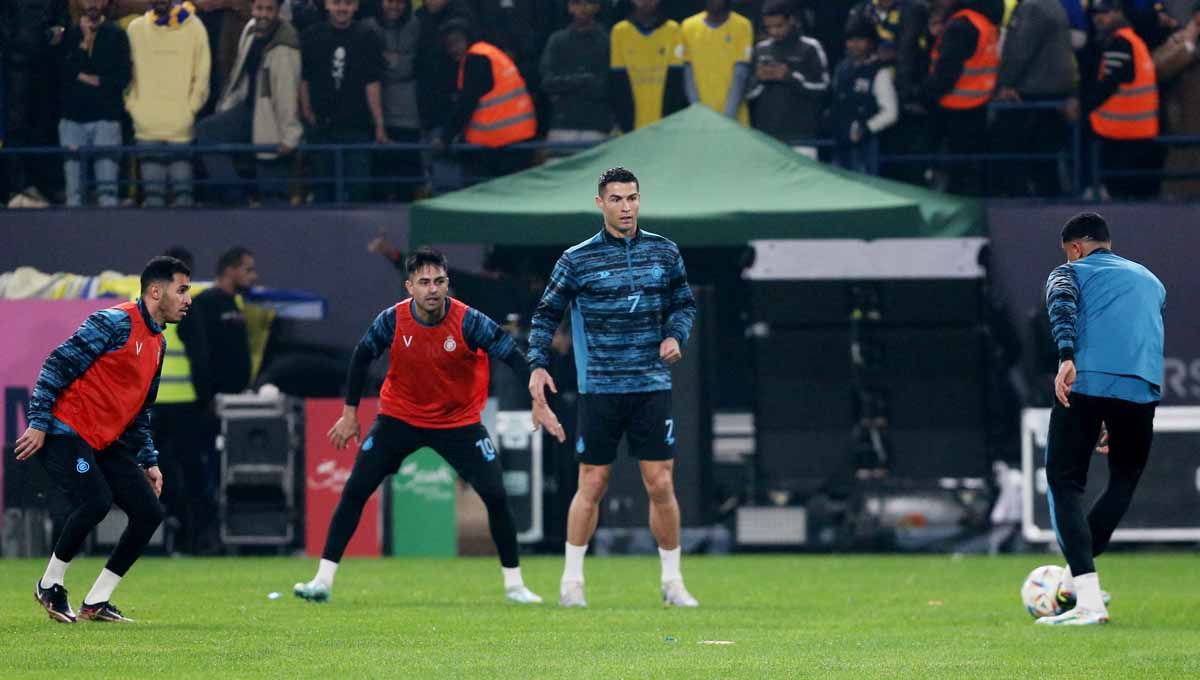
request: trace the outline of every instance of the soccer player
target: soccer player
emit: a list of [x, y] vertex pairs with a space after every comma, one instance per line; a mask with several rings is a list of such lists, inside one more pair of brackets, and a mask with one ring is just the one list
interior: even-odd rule
[[659, 545], [663, 602], [668, 606], [698, 607], [698, 603], [684, 587], [680, 566], [680, 514], [673, 487], [674, 425], [671, 413], [671, 365], [680, 359], [695, 317], [695, 304], [678, 247], [668, 239], [640, 229], [638, 222], [640, 195], [638, 179], [628, 169], [616, 167], [602, 173], [595, 202], [604, 215], [601, 232], [561, 254], [533, 318], [529, 354], [531, 373], [529, 388], [535, 404], [545, 404], [546, 388], [558, 392], [548, 369], [551, 341], [569, 303], [580, 394], [576, 453], [580, 463], [578, 489], [569, 508], [565, 566], [560, 587], [560, 605], [585, 608], [583, 559], [598, 520], [598, 505], [605, 493], [620, 438], [627, 435], [631, 454], [638, 462], [650, 503], [650, 527]]
[[[360, 519], [366, 501], [388, 474], [396, 472], [406, 457], [424, 446], [436, 450], [479, 494], [486, 506], [492, 538], [499, 552], [507, 600], [522, 604], [541, 603], [542, 599], [525, 586], [520, 572], [516, 529], [502, 481], [502, 469], [496, 451], [479, 418], [488, 395], [489, 355], [509, 365], [523, 377], [527, 372], [525, 360], [512, 338], [487, 316], [448, 296], [449, 280], [445, 255], [429, 248], [421, 248], [408, 255], [406, 288], [411, 297], [380, 313], [356, 347], [348, 374], [344, 412], [327, 434], [336, 448], [342, 450], [350, 439], [359, 440], [357, 410], [370, 362], [387, 352], [391, 364], [380, 395], [380, 411], [359, 452], [332, 519], [315, 579], [294, 585], [294, 595], [313, 602], [329, 601], [337, 567]], [[533, 406], [534, 426], [543, 426], [561, 442], [566, 440], [560, 423], [544, 402]]]
[[[1062, 231], [1062, 247], [1069, 261], [1053, 270], [1046, 285], [1046, 301], [1061, 364], [1054, 383], [1057, 402], [1052, 409], [1045, 460], [1052, 525], [1067, 561], [1077, 606], [1061, 615], [1037, 619], [1040, 625], [1085, 625], [1105, 623], [1109, 618], [1093, 559], [1103, 552], [1131, 500], [1149, 455], [1155, 410], [1161, 396], [1164, 352], [1163, 327], [1164, 286], [1146, 267], [1113, 254], [1109, 227], [1100, 215], [1084, 212], [1068, 221]], [[1107, 431], [1109, 484], [1086, 516], [1082, 504], [1090, 460], [1103, 426]]]
[[75, 333], [48, 356], [38, 378], [27, 412], [28, 427], [15, 444], [16, 459], [24, 461], [39, 453], [51, 480], [67, 496], [71, 509], [47, 567], [35, 589], [36, 599], [54, 621], [74, 624], [77, 618], [69, 603], [64, 581], [68, 566], [93, 528], [105, 518], [114, 502], [128, 515], [128, 523], [103, 571], [83, 600], [77, 617], [95, 621], [132, 622], [110, 601], [113, 591], [140, 554], [163, 519], [158, 499], [163, 482], [151, 433], [150, 408], [155, 401], [166, 344], [161, 334], [165, 324], [180, 322], [191, 304], [189, 267], [173, 257], [161, 256], [151, 259], [141, 274], [141, 299], [92, 313]]

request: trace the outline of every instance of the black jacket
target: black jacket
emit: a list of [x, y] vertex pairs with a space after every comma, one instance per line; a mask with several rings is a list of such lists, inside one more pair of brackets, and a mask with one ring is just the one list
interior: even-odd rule
[[[466, 22], [474, 29], [476, 25], [473, 13], [463, 0], [451, 0], [440, 13], [432, 14], [425, 5], [416, 11], [416, 16], [420, 21], [420, 33], [415, 64], [418, 87], [418, 106], [422, 127], [426, 129], [446, 126], [451, 118], [453, 97], [457, 89], [458, 64], [451, 61], [445, 52], [439, 34], [441, 27], [448, 21], [458, 19]], [[448, 131], [445, 137], [450, 138], [453, 133]]]
[[[60, 83], [62, 118], [79, 123], [121, 120], [124, 114], [123, 92], [130, 82], [132, 65], [129, 41], [125, 32], [114, 22], [106, 21], [98, 28], [90, 54], [81, 47], [82, 32], [77, 24], [67, 30], [61, 44]], [[100, 80], [99, 87], [81, 82], [78, 77], [81, 73], [98, 76]]]
[[250, 383], [251, 358], [245, 319], [234, 298], [222, 290], [214, 287], [203, 291], [195, 297], [190, 311], [179, 325], [178, 332], [191, 366], [192, 381], [199, 403], [209, 403], [217, 393], [238, 393], [246, 389]]
[[753, 48], [752, 68], [768, 63], [784, 63], [790, 72], [784, 81], [759, 81], [752, 76], [747, 96], [751, 104], [751, 116], [754, 127], [785, 142], [813, 138], [818, 134], [821, 116], [830, 95], [830, 72], [825, 54], [819, 41], [796, 32], [780, 41], [769, 39], [761, 41]]
[[449, 121], [444, 132], [445, 141], [450, 141], [463, 133], [481, 98], [494, 88], [490, 58], [477, 54], [467, 54], [463, 70], [463, 86], [454, 99], [454, 104]]

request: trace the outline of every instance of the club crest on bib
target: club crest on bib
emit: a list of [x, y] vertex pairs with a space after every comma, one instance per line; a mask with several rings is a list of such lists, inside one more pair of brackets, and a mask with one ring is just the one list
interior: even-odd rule
[[453, 352], [457, 347], [457, 343], [453, 337], [447, 337], [443, 344], [443, 347], [446, 352]]
[[76, 469], [78, 473], [83, 474], [87, 473], [90, 469], [89, 463], [83, 457], [78, 457], [76, 463]]

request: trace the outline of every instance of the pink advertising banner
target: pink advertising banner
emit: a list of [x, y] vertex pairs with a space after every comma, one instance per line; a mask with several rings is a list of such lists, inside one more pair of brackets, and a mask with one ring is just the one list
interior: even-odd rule
[[[118, 301], [114, 299], [92, 299], [88, 300], [0, 300], [0, 367], [0, 387], [3, 387], [4, 406], [0, 415], [0, 430], [3, 434], [6, 448], [25, 430], [25, 408], [41, 367], [48, 354], [72, 334], [89, 314], [99, 309], [110, 307]], [[0, 466], [0, 495], [3, 488], [2, 482], [3, 466]], [[0, 496], [0, 508], [4, 499]]]

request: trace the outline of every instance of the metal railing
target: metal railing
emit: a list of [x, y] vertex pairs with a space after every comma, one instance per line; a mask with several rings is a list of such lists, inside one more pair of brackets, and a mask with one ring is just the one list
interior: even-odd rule
[[[442, 147], [423, 142], [403, 143], [300, 144], [295, 150], [299, 155], [282, 157], [296, 169], [323, 154], [332, 154], [332, 175], [294, 174], [233, 179], [191, 179], [196, 187], [225, 187], [258, 188], [305, 185], [306, 191], [323, 186], [332, 190], [332, 204], [345, 203], [351, 187], [381, 185], [428, 188], [434, 194], [467, 186], [491, 176], [440, 172], [443, 159], [481, 158], [483, 154], [522, 152], [538, 153], [575, 152], [603, 143], [528, 141], [497, 150], [463, 143]], [[1068, 123], [1069, 135], [1058, 152], [991, 152], [964, 154], [940, 153], [885, 153], [873, 145], [866, 156], [869, 174], [878, 174], [883, 166], [913, 164], [936, 167], [999, 162], [1055, 162], [1069, 169], [1069, 197], [1081, 198], [1086, 188], [1095, 200], [1101, 196], [1099, 189], [1105, 179], [1123, 177], [1200, 178], [1200, 169], [1179, 171], [1104, 169], [1100, 142], [1095, 140], [1085, 149], [1084, 128], [1080, 120]], [[84, 196], [99, 183], [89, 172], [93, 159], [109, 157], [146, 157], [193, 158], [206, 154], [238, 154], [250, 158], [259, 153], [277, 154], [276, 145], [227, 144], [135, 144], [95, 147], [0, 147], [0, 161], [6, 156], [52, 156], [80, 161]], [[347, 175], [347, 155], [367, 154], [368, 164], [383, 156], [406, 153], [420, 155], [420, 174], [400, 175], [385, 174]], [[1062, 109], [1065, 100], [1031, 102], [993, 102], [989, 106], [994, 112]], [[789, 145], [815, 148], [828, 157], [837, 144], [830, 138], [792, 140]], [[1167, 135], [1158, 137], [1153, 142], [1170, 146], [1200, 145], [1200, 136]], [[117, 186], [128, 190], [140, 180], [118, 177]]]

